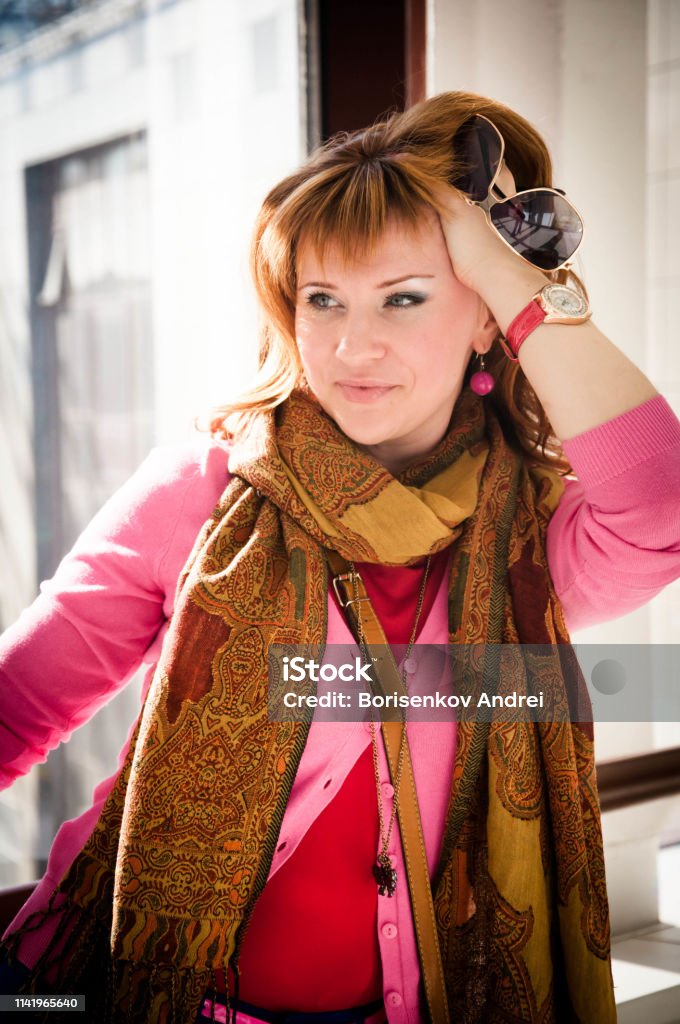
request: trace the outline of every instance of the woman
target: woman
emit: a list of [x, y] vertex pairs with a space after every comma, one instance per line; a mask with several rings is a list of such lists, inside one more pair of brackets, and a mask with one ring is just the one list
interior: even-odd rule
[[[45, 878], [5, 935], [6, 969], [37, 992], [86, 992], [90, 1019], [156, 1021], [235, 1020], [366, 1021], [614, 1021], [608, 918], [591, 733], [584, 724], [412, 721], [394, 749], [371, 723], [270, 722], [266, 705], [269, 645], [344, 644], [369, 633], [370, 605], [349, 599], [368, 595], [390, 644], [408, 644], [402, 679], [419, 680], [419, 644], [536, 644], [568, 646], [568, 630], [623, 613], [643, 603], [680, 574], [680, 538], [670, 512], [680, 497], [680, 424], [650, 382], [593, 324], [577, 287], [570, 321], [546, 323], [534, 296], [549, 282], [571, 280], [554, 236], [499, 235], [474, 194], [476, 172], [506, 195], [551, 185], [550, 156], [535, 129], [506, 106], [473, 94], [448, 92], [361, 133], [333, 140], [268, 195], [256, 224], [252, 266], [265, 321], [255, 388], [214, 417], [212, 443], [192, 452], [155, 454], [97, 516], [36, 603], [4, 638], [2, 668], [12, 700], [3, 747], [6, 782], [25, 771], [120, 686], [141, 660], [151, 663], [145, 707], [114, 777], [99, 786], [92, 811], [61, 829]], [[414, 922], [403, 850], [412, 763], [439, 952]], [[534, 196], [525, 195], [509, 207], [519, 226]], [[504, 140], [506, 161], [486, 162], [496, 137]], [[469, 157], [481, 140], [482, 159], [474, 173]]]

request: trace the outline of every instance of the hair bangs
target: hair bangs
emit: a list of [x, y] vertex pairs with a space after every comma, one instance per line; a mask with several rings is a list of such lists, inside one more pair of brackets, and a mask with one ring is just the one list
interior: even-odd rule
[[[466, 170], [464, 156], [453, 143], [458, 129], [474, 114], [483, 114], [497, 126], [505, 141], [505, 159], [515, 178], [518, 190], [552, 184], [552, 163], [545, 142], [531, 123], [510, 108], [486, 96], [460, 91], [438, 94], [359, 132], [339, 133], [314, 152], [304, 165], [275, 185], [267, 195], [257, 216], [250, 254], [251, 269], [261, 312], [259, 369], [251, 388], [218, 410], [211, 424], [213, 431], [228, 436], [248, 429], [258, 416], [284, 402], [295, 386], [306, 386], [295, 334], [297, 271], [301, 244], [313, 246], [321, 260], [331, 246], [348, 262], [363, 258], [375, 247], [388, 225], [397, 222], [403, 229], [416, 231], [424, 218], [433, 212], [445, 216], [445, 190]], [[519, 365], [509, 362], [498, 344], [487, 354], [487, 364], [499, 383], [490, 399], [501, 415], [509, 436], [536, 462], [568, 473], [571, 467], [534, 390]], [[588, 295], [574, 270], [562, 270], [551, 278], [562, 284], [572, 279]]]
[[[382, 158], [370, 157], [336, 168], [335, 180], [329, 181], [327, 174], [319, 173], [317, 181], [308, 181], [289, 196], [289, 200], [280, 207], [272, 225], [281, 240], [287, 239], [287, 246], [268, 247], [268, 254], [279, 266], [286, 278], [294, 269], [290, 264], [284, 269], [285, 255], [297, 257], [301, 243], [313, 246], [316, 254], [322, 259], [330, 247], [336, 248], [342, 259], [348, 263], [363, 257], [375, 248], [388, 225], [395, 221], [416, 232], [427, 208], [435, 206], [431, 187], [419, 184], [402, 164], [403, 154], [391, 154]], [[293, 282], [289, 280], [287, 291], [291, 299]]]

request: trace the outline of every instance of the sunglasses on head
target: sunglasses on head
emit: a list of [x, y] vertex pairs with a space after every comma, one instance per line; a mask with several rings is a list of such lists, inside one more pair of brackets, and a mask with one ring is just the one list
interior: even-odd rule
[[466, 203], [483, 207], [490, 223], [504, 242], [526, 261], [544, 271], [554, 271], [570, 265], [583, 240], [583, 221], [577, 210], [566, 198], [562, 190], [551, 188], [532, 188], [507, 197], [496, 184], [502, 165], [505, 147], [503, 138], [496, 126], [484, 115], [475, 115], [462, 125], [453, 138], [453, 148], [467, 170], [450, 183], [466, 195]]

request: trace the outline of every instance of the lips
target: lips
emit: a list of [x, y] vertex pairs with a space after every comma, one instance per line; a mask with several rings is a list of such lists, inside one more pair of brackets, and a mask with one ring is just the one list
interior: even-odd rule
[[337, 382], [338, 386], [346, 399], [353, 402], [365, 403], [369, 403], [380, 399], [391, 392], [397, 386], [386, 382], [373, 380], [365, 380], [350, 380]]

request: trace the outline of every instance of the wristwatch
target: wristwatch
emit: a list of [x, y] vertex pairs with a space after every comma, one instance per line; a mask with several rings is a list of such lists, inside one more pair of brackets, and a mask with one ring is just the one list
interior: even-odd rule
[[511, 361], [518, 362], [518, 352], [526, 337], [541, 323], [579, 324], [588, 320], [592, 314], [587, 301], [581, 293], [572, 288], [562, 284], [548, 283], [534, 295], [529, 302], [512, 321], [508, 327], [504, 338], [500, 336], [499, 341], [505, 353]]

